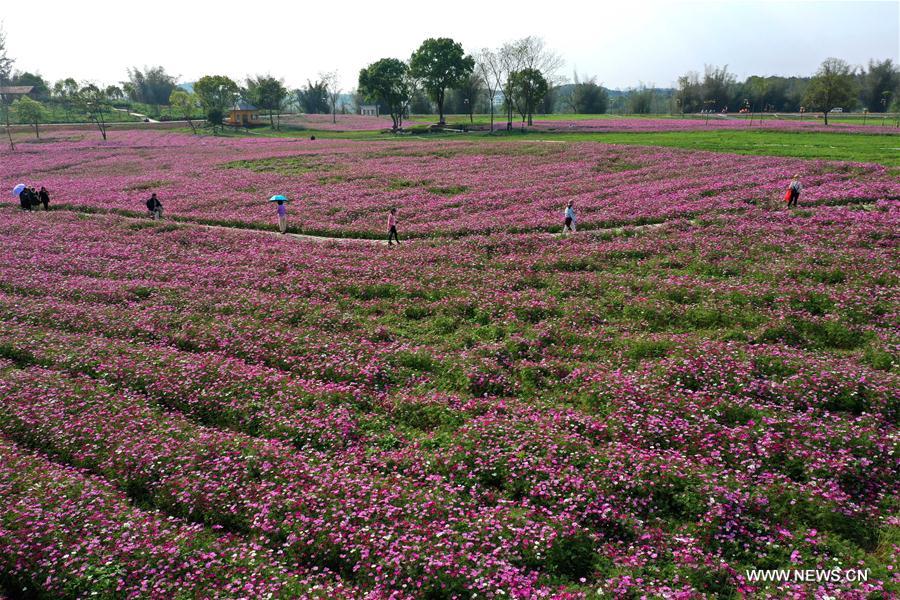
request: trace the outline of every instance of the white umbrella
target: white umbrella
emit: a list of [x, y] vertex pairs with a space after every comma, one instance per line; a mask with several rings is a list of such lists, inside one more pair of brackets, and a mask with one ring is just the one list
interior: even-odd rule
[[19, 183], [13, 188], [12, 193], [13, 191], [13, 196], [18, 197], [21, 192], [25, 189], [26, 185], [26, 184], [23, 183]]

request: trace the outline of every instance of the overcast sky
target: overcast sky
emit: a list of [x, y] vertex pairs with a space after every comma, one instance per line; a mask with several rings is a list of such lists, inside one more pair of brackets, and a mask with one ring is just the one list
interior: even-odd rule
[[544, 0], [540, 2], [403, 0], [245, 1], [192, 2], [188, 0], [21, 2], [9, 0], [0, 11], [10, 53], [20, 70], [37, 71], [51, 81], [69, 76], [105, 84], [124, 80], [127, 66], [161, 65], [182, 81], [193, 81], [205, 74], [224, 74], [236, 79], [263, 72], [282, 77], [293, 88], [322, 71], [338, 70], [345, 91], [355, 86], [359, 68], [382, 57], [406, 58], [425, 37], [449, 36], [462, 43], [468, 52], [528, 35], [539, 35], [566, 61], [562, 75], [571, 78], [572, 70], [595, 77], [609, 88], [625, 88], [642, 82], [668, 88], [686, 70], [702, 71], [704, 64], [726, 65], [742, 79], [751, 74], [810, 75], [822, 60], [832, 55], [862, 66], [871, 58], [900, 60], [900, 1], [762, 1], [674, 2], [631, 0], [581, 2]]

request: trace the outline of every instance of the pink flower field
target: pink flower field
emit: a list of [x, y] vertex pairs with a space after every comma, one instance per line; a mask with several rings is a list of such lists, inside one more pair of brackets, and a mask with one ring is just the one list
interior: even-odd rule
[[[25, 212], [7, 198], [0, 210], [0, 598], [337, 598], [400, 599], [543, 598], [894, 598], [900, 592], [898, 494], [900, 181], [881, 165], [743, 156], [634, 146], [484, 141], [372, 141], [202, 137], [149, 131], [115, 131], [106, 145], [77, 131], [0, 152], [0, 181], [48, 186], [53, 210]], [[388, 206], [399, 206], [401, 246], [273, 235], [272, 193], [287, 194], [291, 230], [345, 238], [382, 236]], [[814, 582], [756, 581], [753, 569], [837, 570], [867, 575]], [[801, 173], [805, 187], [798, 210], [784, 210], [781, 195], [792, 174]], [[571, 198], [578, 212], [579, 233], [558, 237], [563, 206]], [[167, 218], [148, 220], [143, 201], [157, 191]]]
[[158, 193], [169, 216], [201, 222], [259, 227], [273, 224], [275, 210], [265, 202], [272, 194], [281, 193], [296, 201], [289, 207], [293, 231], [338, 236], [382, 236], [387, 209], [398, 206], [402, 233], [415, 236], [451, 235], [495, 231], [559, 231], [565, 202], [575, 201], [582, 230], [656, 222], [708, 213], [732, 212], [756, 204], [779, 203], [790, 176], [799, 172], [805, 180], [804, 205], [868, 203], [900, 199], [900, 181], [878, 165], [817, 162], [644, 147], [542, 142], [354, 141], [262, 138], [223, 139], [144, 131], [122, 131], [106, 146], [81, 132], [40, 144], [23, 144], [20, 152], [4, 154], [3, 180], [11, 187], [21, 179], [49, 188], [57, 205], [144, 214], [144, 201], [153, 190]]

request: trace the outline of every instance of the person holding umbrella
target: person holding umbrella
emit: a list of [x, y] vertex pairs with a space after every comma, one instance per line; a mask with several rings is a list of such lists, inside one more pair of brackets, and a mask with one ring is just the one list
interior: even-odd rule
[[13, 195], [18, 197], [20, 201], [20, 207], [24, 210], [31, 210], [30, 195], [27, 186], [23, 183], [19, 183], [12, 189]]
[[278, 194], [279, 195], [274, 195], [270, 198], [270, 202], [277, 202], [278, 227], [280, 234], [285, 234], [287, 229], [287, 219], [286, 204], [288, 200], [285, 196]]

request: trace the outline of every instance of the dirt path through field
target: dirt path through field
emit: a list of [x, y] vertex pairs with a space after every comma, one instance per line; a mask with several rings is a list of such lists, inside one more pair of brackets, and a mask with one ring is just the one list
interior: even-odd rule
[[[281, 234], [277, 231], [259, 226], [249, 226], [245, 227], [204, 223], [183, 219], [164, 219], [158, 224], [169, 224], [179, 227], [199, 227], [227, 231], [242, 231], [316, 242], [355, 242], [376, 245], [387, 245], [387, 240], [364, 237], [336, 236], [296, 233]], [[680, 218], [653, 223], [636, 225], [622, 225], [589, 229], [583, 229], [571, 234], [563, 234], [558, 232], [536, 231], [520, 234], [546, 237], [563, 237], [567, 236], [584, 237], [594, 235], [623, 235], [626, 231], [635, 232], [660, 228]], [[54, 212], [67, 212], [87, 217], [99, 217], [111, 215], [130, 221], [147, 223], [151, 222], [148, 217], [122, 213], [115, 210], [80, 210], [76, 207], [65, 205], [56, 205], [50, 209]], [[460, 236], [447, 235], [426, 238], [412, 237], [405, 239], [403, 244], [424, 239], [436, 239], [442, 237], [453, 239]], [[15, 210], [21, 210], [16, 204], [0, 202], [0, 207]], [[44, 210], [36, 209], [33, 214], [40, 214]], [[694, 223], [693, 218], [688, 221]]]

